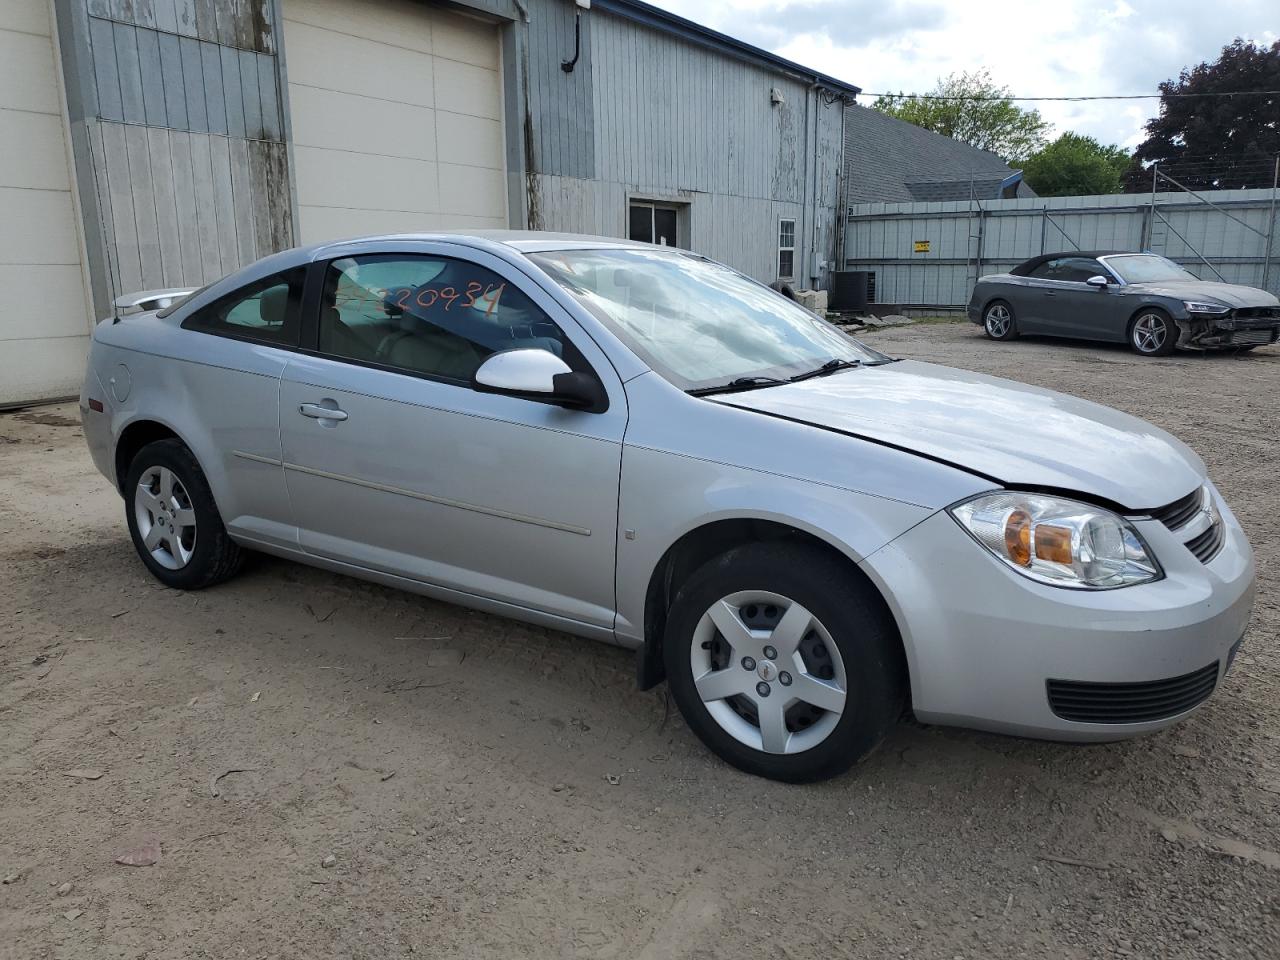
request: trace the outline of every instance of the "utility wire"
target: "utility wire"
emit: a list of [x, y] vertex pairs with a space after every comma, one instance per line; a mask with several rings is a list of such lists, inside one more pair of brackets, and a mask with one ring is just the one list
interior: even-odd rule
[[1018, 102], [1051, 102], [1108, 101], [1152, 99], [1216, 98], [1242, 96], [1280, 96], [1280, 90], [1188, 93], [1162, 93], [1122, 95], [1064, 96], [1034, 97], [975, 95], [954, 95], [859, 92], [862, 97], [881, 97], [926, 100], [950, 101], [997, 102], [1013, 101]]

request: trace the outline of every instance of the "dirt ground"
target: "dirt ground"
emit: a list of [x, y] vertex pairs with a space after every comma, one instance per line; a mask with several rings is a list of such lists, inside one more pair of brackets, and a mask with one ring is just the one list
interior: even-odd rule
[[[589, 958], [908, 958], [1280, 957], [1280, 484], [1280, 347], [1243, 355], [1142, 360], [1120, 349], [1032, 342], [989, 343], [968, 323], [878, 330], [868, 341], [897, 356], [934, 360], [1065, 390], [1148, 418], [1196, 447], [1247, 529], [1259, 558], [1260, 600], [1241, 656], [1221, 691], [1177, 728], [1137, 741], [1084, 748], [904, 723], [868, 762], [835, 782], [799, 788], [746, 777], [709, 756], [658, 690], [638, 694], [629, 653], [267, 558], [235, 581], [198, 595], [165, 590], [147, 575], [128, 542], [121, 501], [89, 463], [73, 404], [0, 415], [0, 958], [278, 957]], [[158, 840], [161, 854], [155, 866], [119, 866], [116, 856]]]

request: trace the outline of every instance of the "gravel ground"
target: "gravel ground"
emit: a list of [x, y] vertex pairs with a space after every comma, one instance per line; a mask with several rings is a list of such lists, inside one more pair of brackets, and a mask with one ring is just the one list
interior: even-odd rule
[[[1147, 417], [1195, 446], [1248, 530], [1259, 557], [1260, 600], [1241, 658], [1215, 699], [1177, 728], [1137, 741], [1077, 748], [904, 723], [874, 757], [836, 782], [797, 788], [746, 777], [707, 755], [658, 690], [638, 694], [626, 652], [265, 558], [238, 580], [198, 595], [167, 591], [147, 576], [129, 546], [119, 499], [91, 467], [71, 404], [0, 416], [0, 869], [0, 958], [291, 957], [713, 958], [1280, 957], [1280, 607], [1275, 599], [1280, 570], [1276, 437], [1280, 435], [1280, 347], [1244, 355], [1141, 360], [1120, 349], [1035, 342], [988, 343], [967, 323], [877, 330], [868, 341], [898, 356], [935, 360], [1072, 392]], [[159, 841], [155, 866], [119, 866], [116, 856]]]

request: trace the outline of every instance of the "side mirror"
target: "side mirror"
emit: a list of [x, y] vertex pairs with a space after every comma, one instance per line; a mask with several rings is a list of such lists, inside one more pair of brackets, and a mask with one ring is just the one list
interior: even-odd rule
[[1108, 287], [1110, 282], [1105, 276], [1099, 275], [1095, 275], [1086, 281], [1087, 285], [1100, 289]]
[[472, 386], [479, 392], [503, 394], [589, 412], [604, 412], [608, 407], [608, 399], [604, 388], [594, 376], [580, 372], [574, 372], [564, 360], [547, 350], [539, 348], [518, 348], [494, 354], [485, 360], [475, 372]]

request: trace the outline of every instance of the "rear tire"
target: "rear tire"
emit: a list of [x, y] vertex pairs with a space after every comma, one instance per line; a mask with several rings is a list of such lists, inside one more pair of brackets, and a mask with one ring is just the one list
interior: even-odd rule
[[994, 300], [986, 306], [983, 316], [983, 330], [990, 339], [1001, 341], [1006, 341], [1016, 338], [1018, 334], [1015, 315], [1012, 306], [1005, 300]]
[[747, 773], [788, 782], [809, 782], [837, 776], [873, 751], [902, 714], [905, 696], [905, 667], [897, 632], [885, 605], [873, 587], [837, 559], [811, 546], [773, 542], [737, 547], [701, 567], [679, 591], [668, 614], [663, 651], [671, 693], [693, 732], [718, 756]]
[[1156, 308], [1147, 308], [1138, 313], [1130, 323], [1128, 334], [1130, 348], [1139, 355], [1152, 357], [1172, 355], [1179, 337], [1179, 330], [1176, 324], [1168, 314]]
[[179, 440], [168, 439], [148, 444], [139, 451], [129, 467], [124, 488], [128, 526], [136, 550], [149, 571], [169, 588], [195, 590], [211, 586], [234, 576], [243, 565], [244, 551], [228, 536], [204, 474], [191, 451]]

